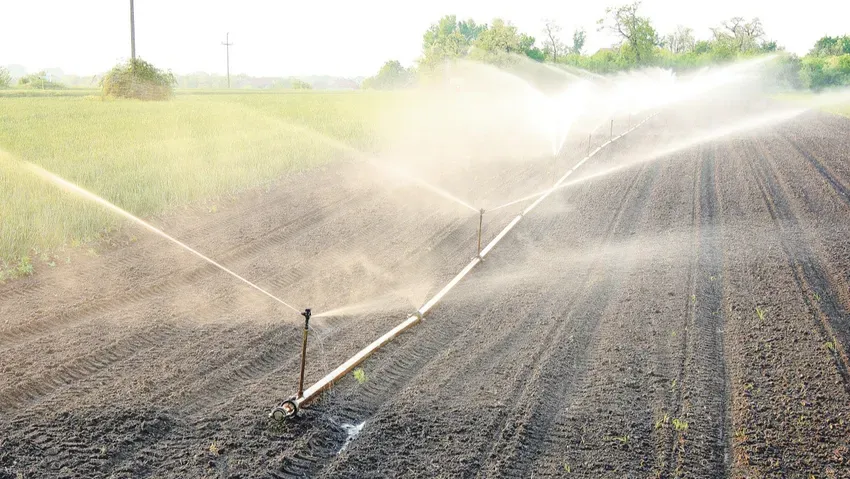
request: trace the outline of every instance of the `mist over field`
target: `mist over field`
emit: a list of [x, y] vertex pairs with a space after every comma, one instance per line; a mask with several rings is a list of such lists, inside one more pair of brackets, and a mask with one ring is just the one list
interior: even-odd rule
[[[205, 61], [206, 46], [176, 65], [158, 47], [184, 19], [181, 5], [166, 22], [147, 0], [130, 1], [126, 12], [105, 3], [96, 15], [127, 26], [128, 56], [106, 71], [71, 74], [76, 65], [103, 65], [103, 48], [86, 49], [61, 68], [33, 69], [48, 56], [36, 42], [11, 48], [0, 65], [0, 477], [700, 477], [845, 477], [850, 464], [850, 37], [830, 32], [803, 54], [786, 51], [782, 35], [793, 27], [730, 11], [711, 29], [680, 25], [667, 32], [640, 2], [598, 8], [598, 21], [580, 26], [542, 10], [534, 31], [504, 18], [485, 18], [485, 5], [461, 8], [473, 18], [444, 15], [388, 39], [360, 59], [401, 51], [409, 36], [420, 43], [414, 63], [392, 58], [371, 75], [290, 74], [277, 57], [252, 73], [238, 69], [268, 22], [258, 17], [251, 32], [225, 31], [216, 43], [225, 73], [186, 72]], [[266, 11], [233, 5], [232, 22]], [[180, 38], [193, 46], [202, 23], [194, 22]], [[322, 35], [347, 41], [330, 20]], [[88, 26], [92, 20], [70, 15], [68, 21]], [[793, 42], [812, 28], [799, 23]], [[831, 14], [810, 5], [812, 19]], [[95, 30], [110, 40], [111, 24]]]

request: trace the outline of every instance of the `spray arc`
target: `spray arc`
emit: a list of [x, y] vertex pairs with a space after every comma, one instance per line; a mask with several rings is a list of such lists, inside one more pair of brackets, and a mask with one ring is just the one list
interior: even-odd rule
[[494, 248], [524, 217], [564, 183], [580, 167], [605, 147], [641, 126], [655, 114], [652, 114], [623, 133], [610, 139], [591, 152], [558, 179], [552, 187], [542, 194], [537, 196], [535, 201], [514, 218], [482, 250], [481, 245], [481, 231], [483, 224], [484, 208], [477, 210], [479, 214], [478, 244], [477, 255], [448, 283], [434, 296], [401, 323], [371, 343], [307, 389], [303, 389], [303, 385], [306, 355], [306, 347], [311, 311], [308, 309], [301, 313], [305, 318], [305, 325], [302, 346], [302, 359], [297, 391], [295, 395], [275, 406], [268, 415], [273, 420], [280, 421], [297, 416], [299, 411], [319, 398], [323, 392], [330, 389], [340, 380], [382, 347], [423, 320], [429, 311], [479, 264]]

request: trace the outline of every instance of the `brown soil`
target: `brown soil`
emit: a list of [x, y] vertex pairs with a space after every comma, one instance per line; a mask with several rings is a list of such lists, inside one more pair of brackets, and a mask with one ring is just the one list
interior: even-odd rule
[[[299, 316], [157, 237], [131, 227], [115, 235], [99, 255], [0, 286], [0, 477], [176, 477], [409, 476], [730, 477], [850, 477], [850, 120], [812, 112], [773, 130], [709, 143], [556, 193], [532, 213], [420, 324], [364, 363], [365, 382], [348, 377], [298, 419], [277, 426], [265, 417], [270, 407], [294, 392], [301, 332]], [[308, 382], [318, 378], [403, 319], [449, 279], [475, 254], [477, 214], [415, 188], [377, 178], [360, 164], [347, 164], [287, 177], [271, 187], [246, 194], [215, 213], [195, 209], [155, 221], [163, 229], [295, 305], [321, 311], [403, 289], [408, 297], [357, 316], [317, 319], [309, 349]], [[469, 196], [510, 200], [551, 184], [550, 161], [507, 164], [496, 175], [475, 174], [477, 188], [462, 189], [464, 175], [447, 175], [440, 184]], [[586, 169], [629, 161], [632, 152], [724, 120], [720, 113], [693, 116], [664, 112], [593, 159]], [[486, 215], [485, 241], [491, 239], [523, 206]], [[578, 161], [579, 153], [559, 158], [560, 170]], [[360, 433], [349, 441], [349, 427], [366, 422]], [[585, 152], [578, 140], [565, 150]]]

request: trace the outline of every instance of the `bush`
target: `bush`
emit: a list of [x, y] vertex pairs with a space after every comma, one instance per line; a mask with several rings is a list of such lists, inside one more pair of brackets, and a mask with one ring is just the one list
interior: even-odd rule
[[11, 83], [11, 77], [9, 72], [7, 68], [0, 66], [0, 88], [8, 88]]
[[51, 81], [47, 79], [47, 75], [44, 71], [37, 73], [24, 76], [19, 79], [18, 84], [21, 87], [27, 88], [42, 89], [46, 90], [49, 89], [53, 90], [58, 89], [65, 89], [64, 85], [58, 82]]
[[115, 66], [101, 81], [103, 95], [108, 97], [129, 98], [144, 100], [167, 100], [173, 96], [176, 79], [170, 71], [163, 71], [140, 59], [139, 59]]
[[312, 86], [306, 82], [296, 78], [292, 78], [290, 82], [290, 88], [298, 90], [311, 90]]

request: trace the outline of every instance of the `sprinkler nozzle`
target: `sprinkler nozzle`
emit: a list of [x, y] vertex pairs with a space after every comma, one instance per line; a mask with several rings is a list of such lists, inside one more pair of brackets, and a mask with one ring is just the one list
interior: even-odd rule
[[308, 325], [312, 314], [310, 308], [307, 308], [302, 312], [300, 314], [305, 317], [305, 328], [307, 324]]

